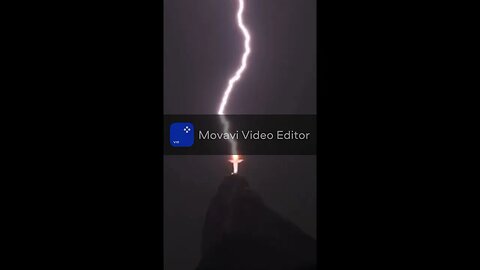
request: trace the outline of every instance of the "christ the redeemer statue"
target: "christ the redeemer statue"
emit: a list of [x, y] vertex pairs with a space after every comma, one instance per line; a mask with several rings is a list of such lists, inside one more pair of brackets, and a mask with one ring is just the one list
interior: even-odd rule
[[238, 172], [238, 164], [242, 162], [244, 160], [238, 157], [240, 156], [236, 155], [232, 155], [232, 159], [228, 160], [233, 164], [233, 170], [232, 174], [237, 174]]

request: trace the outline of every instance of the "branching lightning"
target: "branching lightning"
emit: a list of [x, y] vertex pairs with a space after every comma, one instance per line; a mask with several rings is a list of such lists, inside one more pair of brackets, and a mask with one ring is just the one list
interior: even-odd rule
[[[218, 113], [221, 117], [221, 120], [224, 126], [224, 131], [228, 133], [229, 125], [228, 120], [225, 119], [224, 114], [225, 106], [226, 106], [231, 92], [233, 88], [235, 83], [240, 79], [242, 74], [247, 66], [247, 60], [249, 55], [251, 51], [250, 46], [250, 35], [248, 30], [243, 22], [244, 0], [238, 0], [239, 4], [239, 8], [237, 14], [237, 19], [238, 25], [242, 32], [245, 39], [244, 42], [244, 48], [245, 50], [242, 56], [241, 63], [240, 67], [238, 68], [233, 77], [229, 79], [227, 88], [225, 89], [223, 97], [219, 108]], [[238, 173], [238, 163], [243, 161], [239, 156], [237, 152], [236, 141], [234, 140], [230, 140], [232, 149], [232, 156], [229, 161], [233, 163], [233, 173]]]

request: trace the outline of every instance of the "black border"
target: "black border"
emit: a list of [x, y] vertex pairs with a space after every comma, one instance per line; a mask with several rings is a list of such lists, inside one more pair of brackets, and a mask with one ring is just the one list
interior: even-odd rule
[[[163, 245], [162, 184], [162, 113], [163, 44], [162, 39], [163, 8], [161, 3], [115, 3], [22, 6], [17, 25], [25, 40], [15, 39], [19, 45], [17, 55], [26, 71], [19, 80], [33, 82], [34, 96], [21, 91], [25, 100], [34, 97], [35, 109], [29, 114], [29, 118], [39, 117], [38, 128], [28, 130], [28, 141], [45, 147], [39, 152], [28, 149], [21, 154], [34, 162], [22, 164], [21, 170], [34, 174], [21, 180], [23, 191], [35, 187], [18, 213], [29, 213], [20, 234], [36, 248], [34, 254], [23, 258], [37, 258], [64, 265], [104, 265], [110, 267], [150, 268], [163, 266]], [[414, 31], [414, 27], [402, 32], [407, 12], [397, 7], [379, 7], [370, 3], [342, 3], [335, 6], [331, 3], [318, 3], [318, 29], [325, 42], [317, 41], [320, 46], [317, 70], [326, 76], [328, 95], [317, 95], [317, 114], [327, 114], [328, 123], [317, 123], [328, 128], [329, 143], [323, 153], [318, 155], [318, 223], [317, 235], [319, 267], [374, 264], [387, 257], [392, 264], [413, 257], [402, 251], [401, 244], [414, 244], [415, 220], [410, 217], [415, 208], [406, 203], [403, 194], [417, 188], [411, 179], [416, 173], [406, 174], [411, 164], [400, 156], [402, 144], [396, 145], [398, 128], [391, 123], [400, 123], [398, 113], [402, 112], [402, 94], [415, 97], [411, 70], [420, 73], [415, 61], [419, 54], [408, 47], [418, 43], [418, 39], [411, 40], [407, 34]]]

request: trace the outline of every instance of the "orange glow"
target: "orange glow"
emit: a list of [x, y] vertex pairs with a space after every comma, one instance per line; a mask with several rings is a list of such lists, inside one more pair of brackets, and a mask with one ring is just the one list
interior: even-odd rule
[[232, 158], [228, 161], [231, 162], [233, 165], [233, 173], [231, 174], [235, 174], [238, 173], [238, 163], [240, 163], [244, 160], [242, 159], [241, 159], [239, 155], [232, 155]]
[[234, 162], [235, 162], [239, 163], [243, 161], [243, 159], [239, 156], [241, 155], [231, 155], [231, 159], [229, 161], [233, 163]]

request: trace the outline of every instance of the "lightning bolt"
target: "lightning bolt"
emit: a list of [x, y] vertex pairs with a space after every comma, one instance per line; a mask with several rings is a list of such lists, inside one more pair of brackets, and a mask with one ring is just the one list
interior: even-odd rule
[[223, 115], [225, 107], [228, 101], [229, 96], [232, 90], [235, 83], [240, 79], [242, 74], [247, 66], [247, 60], [249, 55], [251, 51], [250, 46], [250, 35], [248, 30], [245, 26], [243, 22], [243, 17], [242, 17], [244, 9], [244, 0], [239, 0], [239, 8], [237, 14], [237, 19], [238, 25], [242, 32], [245, 38], [244, 43], [244, 48], [245, 50], [243, 54], [240, 67], [238, 68], [233, 77], [228, 80], [228, 86], [224, 92], [224, 94], [218, 112], [219, 115]]
[[[244, 0], [238, 0], [239, 4], [239, 8], [237, 14], [237, 19], [238, 25], [241, 30], [244, 37], [244, 53], [243, 53], [240, 66], [235, 73], [234, 76], [229, 79], [227, 88], [225, 89], [223, 97], [219, 108], [218, 113], [221, 117], [222, 122], [224, 127], [224, 132], [228, 132], [229, 127], [229, 123], [227, 119], [225, 119], [224, 114], [225, 107], [227, 104], [230, 94], [233, 89], [235, 83], [240, 79], [242, 74], [247, 66], [247, 60], [249, 55], [251, 51], [250, 46], [250, 34], [243, 22]], [[237, 153], [237, 149], [236, 140], [230, 140], [232, 152], [232, 157], [229, 161], [234, 164], [234, 169], [233, 173], [238, 173], [238, 165], [242, 160]]]

